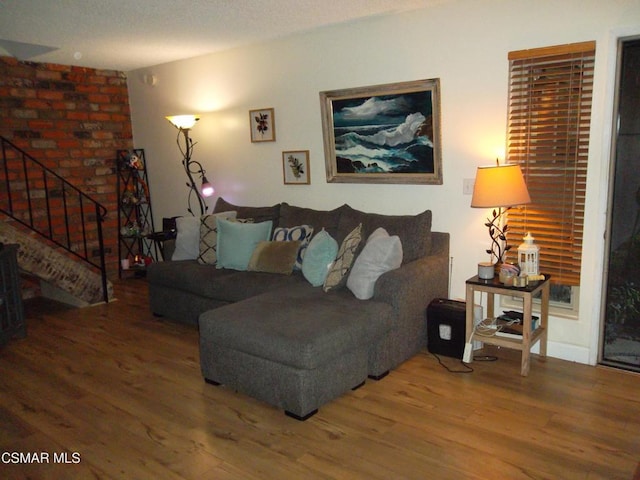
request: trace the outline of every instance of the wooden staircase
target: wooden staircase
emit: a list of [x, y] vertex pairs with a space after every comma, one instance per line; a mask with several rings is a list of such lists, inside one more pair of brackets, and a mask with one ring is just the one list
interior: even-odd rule
[[[18, 259], [18, 264], [21, 271], [37, 278], [44, 283], [40, 285], [42, 295], [60, 300], [64, 303], [80, 306], [86, 306], [104, 301], [101, 276], [83, 264], [59, 252], [48, 245], [35, 235], [24, 232], [6, 222], [0, 222], [0, 243], [19, 244]], [[113, 299], [113, 285], [107, 280], [108, 296], [109, 300]]]
[[59, 300], [80, 306], [109, 301], [113, 296], [113, 285], [107, 280], [102, 225], [106, 212], [106, 208], [0, 135], [1, 158], [0, 171], [0, 211], [7, 216], [0, 219], [0, 243], [19, 244], [18, 265], [21, 271], [38, 278], [42, 281], [42, 290], [66, 297]]

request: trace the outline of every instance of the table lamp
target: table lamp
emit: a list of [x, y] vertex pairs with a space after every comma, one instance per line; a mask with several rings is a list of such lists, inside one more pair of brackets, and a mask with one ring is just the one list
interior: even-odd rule
[[520, 166], [513, 164], [507, 164], [499, 165], [497, 161], [495, 166], [478, 166], [471, 203], [472, 208], [493, 208], [492, 217], [487, 219], [485, 225], [488, 229], [491, 240], [491, 247], [485, 251], [490, 255], [490, 264], [494, 266], [494, 271], [499, 269], [500, 265], [504, 260], [504, 256], [511, 246], [507, 244], [506, 234], [509, 226], [504, 222], [503, 215], [513, 206], [526, 204], [531, 202], [529, 194]]

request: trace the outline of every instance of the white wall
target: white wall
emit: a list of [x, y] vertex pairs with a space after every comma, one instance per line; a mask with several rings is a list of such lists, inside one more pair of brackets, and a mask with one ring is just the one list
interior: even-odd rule
[[[130, 72], [129, 80], [135, 147], [146, 151], [155, 219], [159, 226], [161, 217], [186, 214], [186, 182], [175, 141], [177, 132], [164, 115], [197, 112], [202, 118], [190, 134], [196, 143], [194, 158], [202, 163], [217, 192], [233, 204], [264, 205], [282, 202], [315, 208], [331, 208], [347, 203], [361, 210], [389, 214], [407, 214], [433, 209], [433, 230], [450, 232], [453, 263], [450, 298], [463, 298], [465, 279], [476, 273], [477, 262], [485, 260], [489, 237], [482, 221], [488, 212], [470, 208], [470, 197], [462, 193], [463, 179], [475, 177], [476, 166], [493, 163], [497, 151], [504, 150], [506, 124], [508, 51], [592, 40], [597, 42], [595, 90], [592, 123], [580, 316], [578, 320], [551, 318], [549, 351], [552, 356], [588, 363], [596, 362], [603, 259], [611, 117], [617, 37], [640, 34], [640, 3], [636, 0], [456, 0], [427, 9], [382, 17], [322, 29], [261, 44]], [[441, 82], [443, 186], [326, 184], [319, 91], [439, 77]], [[310, 149], [311, 186], [283, 185], [281, 155], [282, 150]], [[248, 110], [274, 106], [277, 142], [250, 143]], [[156, 75], [155, 87], [143, 82], [144, 75]]]

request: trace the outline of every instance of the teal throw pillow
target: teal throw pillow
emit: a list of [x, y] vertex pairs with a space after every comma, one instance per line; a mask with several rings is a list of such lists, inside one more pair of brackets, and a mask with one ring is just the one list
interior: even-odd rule
[[302, 271], [303, 275], [311, 285], [315, 287], [323, 285], [330, 268], [336, 258], [338, 251], [338, 243], [323, 229], [313, 237], [306, 250], [302, 265]]
[[215, 267], [238, 270], [247, 270], [248, 264], [255, 249], [259, 242], [269, 240], [271, 235], [272, 221], [256, 223], [246, 223], [229, 221], [222, 218], [217, 218], [217, 263]]

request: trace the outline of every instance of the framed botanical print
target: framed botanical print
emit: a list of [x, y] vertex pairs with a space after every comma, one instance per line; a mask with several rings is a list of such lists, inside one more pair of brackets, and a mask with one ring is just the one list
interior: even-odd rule
[[274, 108], [263, 108], [265, 109], [250, 110], [249, 113], [250, 118], [251, 140], [253, 142], [268, 142], [275, 141], [276, 137], [275, 130]]
[[320, 94], [327, 182], [363, 183], [442, 184], [442, 170], [440, 120], [440, 79], [431, 79], [321, 92]]
[[284, 184], [310, 184], [309, 159], [309, 150], [299, 150], [295, 151], [283, 151], [282, 154], [283, 174]]

